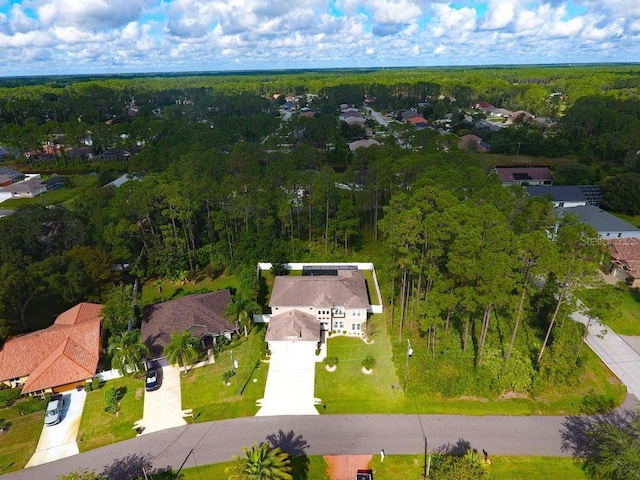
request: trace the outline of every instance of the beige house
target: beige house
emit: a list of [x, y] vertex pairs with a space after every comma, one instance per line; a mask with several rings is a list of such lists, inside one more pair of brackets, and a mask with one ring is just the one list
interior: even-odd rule
[[269, 304], [272, 312], [266, 336], [266, 341], [307, 341], [320, 342], [322, 331], [361, 336], [364, 331], [364, 326], [371, 308], [368, 297], [366, 284], [362, 272], [355, 270], [337, 270], [336, 274], [301, 276], [276, 276]]

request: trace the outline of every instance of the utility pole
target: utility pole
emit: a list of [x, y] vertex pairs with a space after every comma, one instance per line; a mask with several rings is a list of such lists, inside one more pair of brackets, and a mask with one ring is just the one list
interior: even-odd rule
[[404, 381], [403, 389], [406, 394], [407, 374], [408, 374], [409, 358], [412, 356], [413, 352], [409, 339], [407, 339], [408, 344], [406, 358], [405, 370]]

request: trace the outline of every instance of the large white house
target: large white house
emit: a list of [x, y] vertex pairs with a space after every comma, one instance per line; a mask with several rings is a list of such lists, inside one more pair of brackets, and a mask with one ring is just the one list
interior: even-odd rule
[[331, 331], [361, 336], [371, 308], [368, 297], [366, 283], [361, 270], [352, 270], [339, 270], [326, 274], [317, 274], [306, 276], [277, 276], [275, 280], [269, 304], [272, 312], [266, 336], [267, 342], [280, 341], [302, 341], [321, 342], [321, 331]]

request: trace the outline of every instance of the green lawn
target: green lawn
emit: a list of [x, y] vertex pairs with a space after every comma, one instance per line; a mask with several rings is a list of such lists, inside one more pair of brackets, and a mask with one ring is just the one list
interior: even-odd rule
[[[184, 474], [184, 480], [191, 480], [214, 479], [220, 480], [228, 478], [225, 469], [234, 463], [230, 461], [216, 464], [203, 465], [196, 467], [187, 468], [182, 471]], [[310, 456], [305, 458], [309, 460], [308, 469], [308, 473], [305, 475], [302, 474], [294, 475], [294, 480], [330, 480], [326, 471], [327, 465], [322, 456]], [[299, 462], [299, 460], [294, 458], [291, 464], [295, 466]], [[243, 452], [238, 452], [239, 456]]]
[[4, 421], [6, 431], [0, 437], [0, 466], [2, 474], [22, 469], [26, 464], [34, 453], [43, 427], [44, 417], [44, 411], [23, 415], [14, 408], [10, 407], [0, 409], [0, 419]]
[[601, 320], [610, 328], [617, 333], [623, 335], [640, 335], [640, 292], [634, 291], [625, 287], [621, 289], [607, 285], [599, 289], [583, 290], [578, 293], [580, 300], [588, 307], [590, 303], [590, 297], [593, 295], [598, 295], [600, 290], [604, 290], [605, 294], [615, 298], [616, 307], [606, 312]]
[[97, 182], [97, 176], [81, 175], [73, 175], [67, 177], [71, 179], [72, 187], [65, 187], [44, 193], [34, 198], [14, 199], [7, 200], [2, 203], [3, 208], [10, 209], [14, 209], [22, 205], [35, 204], [41, 204], [48, 205], [66, 203], [71, 201], [83, 192], [95, 186]]
[[[180, 285], [167, 280], [150, 279], [144, 282], [142, 289], [142, 306], [151, 305], [166, 300], [174, 299], [193, 292], [214, 291], [229, 288], [238, 289], [239, 283], [237, 276], [223, 274], [214, 279], [207, 277], [202, 278], [195, 281], [190, 281]], [[162, 295], [161, 295], [158, 287], [162, 287]]]
[[[375, 335], [373, 344], [366, 344], [359, 338], [338, 336], [328, 339], [328, 356], [337, 357], [339, 361], [335, 372], [328, 372], [322, 363], [316, 364], [315, 396], [321, 399], [326, 405], [326, 410], [319, 408], [320, 413], [334, 414], [351, 413], [355, 414], [368, 413], [407, 413], [413, 411], [413, 404], [406, 400], [401, 389], [401, 383], [396, 375], [392, 355], [391, 345], [387, 339], [383, 316], [374, 314], [373, 319], [378, 323], [379, 332]], [[361, 361], [370, 354], [377, 360], [377, 365], [369, 375], [362, 373]]]
[[[80, 452], [86, 451], [135, 437], [134, 423], [143, 418], [144, 384], [142, 378], [126, 377], [106, 382], [102, 387], [94, 391], [88, 391], [77, 440]], [[122, 390], [123, 395], [120, 402], [119, 412], [115, 415], [105, 412], [104, 392], [111, 387]]]
[[[184, 409], [192, 408], [194, 414], [199, 422], [255, 415], [259, 409], [256, 405], [256, 401], [263, 397], [268, 369], [268, 364], [261, 362], [260, 358], [263, 351], [263, 326], [256, 326], [251, 332], [248, 339], [239, 345], [218, 355], [214, 364], [194, 369], [182, 378], [181, 386], [182, 390], [182, 405]], [[223, 382], [223, 373], [232, 369], [231, 351], [234, 359], [239, 362], [238, 374], [230, 380], [231, 385], [227, 386]]]

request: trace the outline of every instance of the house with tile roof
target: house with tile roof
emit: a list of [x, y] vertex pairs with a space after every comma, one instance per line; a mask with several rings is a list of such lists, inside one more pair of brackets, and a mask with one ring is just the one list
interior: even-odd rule
[[270, 319], [266, 336], [267, 342], [280, 341], [312, 341], [320, 344], [322, 331], [362, 336], [365, 323], [371, 310], [365, 280], [362, 272], [356, 269], [306, 271], [310, 275], [296, 276], [276, 276], [269, 304], [272, 313]]
[[143, 317], [141, 328], [141, 339], [149, 348], [154, 358], [162, 358], [164, 348], [170, 341], [171, 333], [189, 331], [193, 337], [199, 338], [205, 348], [214, 345], [217, 337], [224, 336], [230, 340], [233, 333], [238, 333], [239, 325], [229, 320], [223, 313], [232, 300], [230, 291], [227, 289], [209, 293], [190, 295], [152, 305], [146, 308]]
[[92, 379], [97, 369], [101, 346], [101, 315], [103, 304], [81, 303], [59, 315], [52, 326], [44, 329], [10, 338], [0, 352], [0, 381], [13, 388], [22, 387], [22, 394], [40, 394], [46, 392], [58, 392], [65, 391], [84, 385], [86, 381]]
[[617, 278], [629, 284], [631, 288], [640, 288], [640, 238], [626, 238], [622, 239], [613, 239], [608, 242], [608, 246], [611, 254], [612, 267], [612, 274]]

